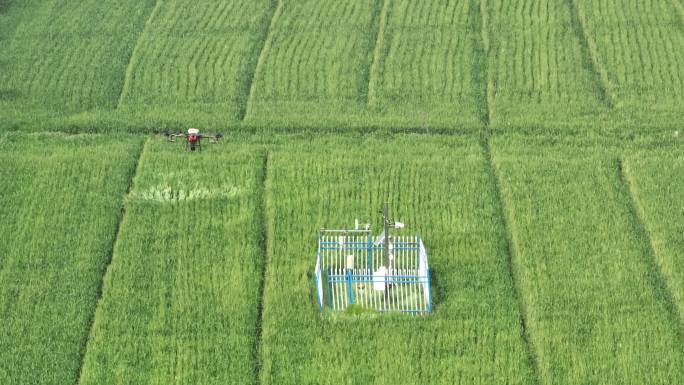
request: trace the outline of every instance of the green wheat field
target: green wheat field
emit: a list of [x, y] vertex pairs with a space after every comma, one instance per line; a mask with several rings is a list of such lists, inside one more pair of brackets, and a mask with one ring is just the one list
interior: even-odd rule
[[[0, 385], [323, 384], [684, 385], [684, 124], [684, 1], [673, 0], [0, 0]], [[318, 229], [351, 226], [356, 217], [380, 228], [379, 210], [385, 201], [412, 232], [420, 234], [430, 255], [434, 312], [424, 315], [320, 312], [313, 279]], [[225, 134], [220, 144], [205, 143], [202, 152], [186, 152], [182, 143], [170, 143], [159, 133], [190, 128]]]

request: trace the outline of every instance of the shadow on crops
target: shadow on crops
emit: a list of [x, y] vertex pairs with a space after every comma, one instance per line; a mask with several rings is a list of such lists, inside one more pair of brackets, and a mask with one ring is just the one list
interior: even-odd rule
[[0, 101], [12, 101], [18, 99], [21, 95], [19, 91], [13, 90], [4, 90], [0, 89]]
[[5, 13], [9, 7], [11, 0], [0, 0], [0, 14]]
[[441, 284], [441, 278], [439, 272], [431, 268], [429, 271], [431, 292], [432, 310], [435, 311], [439, 306], [441, 302], [444, 297], [444, 292], [443, 287]]

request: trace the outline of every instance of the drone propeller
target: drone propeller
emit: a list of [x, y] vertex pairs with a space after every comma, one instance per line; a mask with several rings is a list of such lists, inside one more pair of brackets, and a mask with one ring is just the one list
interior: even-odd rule
[[186, 136], [186, 134], [182, 132], [174, 132], [164, 131], [162, 134], [167, 138], [169, 142], [174, 142], [176, 141], [176, 137], [185, 136]]
[[214, 144], [218, 144], [220, 139], [223, 137], [223, 133], [219, 132], [216, 133], [204, 134], [203, 137], [207, 137], [210, 139], [210, 143]]

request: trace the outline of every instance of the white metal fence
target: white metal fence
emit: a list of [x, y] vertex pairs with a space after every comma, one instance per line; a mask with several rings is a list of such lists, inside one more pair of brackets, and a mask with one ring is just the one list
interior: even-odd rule
[[321, 309], [344, 310], [351, 304], [379, 311], [394, 311], [410, 313], [427, 313], [431, 311], [431, 304], [429, 270], [426, 251], [421, 239], [415, 236], [391, 236], [388, 256], [382, 237], [374, 238], [368, 230], [322, 230], [319, 236], [318, 252], [315, 273], [315, 279], [318, 301]]

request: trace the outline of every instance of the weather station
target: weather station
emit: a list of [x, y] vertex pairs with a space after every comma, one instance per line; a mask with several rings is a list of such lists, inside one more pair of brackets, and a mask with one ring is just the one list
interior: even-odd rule
[[426, 314], [432, 311], [430, 276], [427, 253], [421, 237], [413, 235], [394, 235], [391, 230], [402, 230], [406, 226], [402, 223], [392, 220], [389, 215], [389, 207], [386, 203], [382, 212], [383, 218], [383, 232], [377, 236], [373, 236], [369, 223], [360, 228], [358, 218], [353, 229], [320, 229], [318, 239], [318, 248], [314, 276], [318, 302], [320, 310], [344, 311], [351, 305], [380, 312], [397, 312], [419, 314]]

